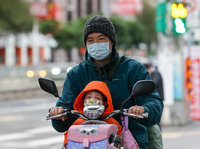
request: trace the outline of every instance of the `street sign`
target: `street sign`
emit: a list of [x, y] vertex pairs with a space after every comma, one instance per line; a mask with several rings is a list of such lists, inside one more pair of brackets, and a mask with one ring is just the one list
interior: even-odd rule
[[165, 33], [166, 27], [166, 19], [165, 21], [166, 17], [165, 19], [166, 13], [166, 3], [164, 2], [160, 2], [162, 3], [158, 3], [156, 7], [156, 31], [159, 32]]

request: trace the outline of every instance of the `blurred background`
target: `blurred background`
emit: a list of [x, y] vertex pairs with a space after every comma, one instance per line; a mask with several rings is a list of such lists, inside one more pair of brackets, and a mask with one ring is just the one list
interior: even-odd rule
[[63, 83], [68, 71], [77, 64], [84, 60], [84, 54], [86, 50], [82, 40], [82, 34], [83, 28], [87, 20], [92, 16], [98, 14], [108, 16], [114, 24], [117, 36], [117, 48], [121, 56], [126, 56], [137, 60], [144, 64], [146, 63], [151, 64], [154, 70], [158, 70], [162, 76], [164, 93], [163, 96], [165, 105], [161, 123], [164, 148], [168, 149], [179, 148], [183, 149], [188, 148], [195, 149], [200, 147], [197, 138], [200, 138], [200, 33], [200, 0], [1, 0], [0, 3], [0, 149], [44, 148], [48, 149], [55, 148], [61, 148], [64, 135], [54, 131], [50, 121], [46, 121], [45, 117], [50, 107], [55, 106], [56, 99], [50, 95], [42, 91], [39, 87], [37, 79], [40, 77], [45, 77], [53, 79], [56, 83], [61, 94]]

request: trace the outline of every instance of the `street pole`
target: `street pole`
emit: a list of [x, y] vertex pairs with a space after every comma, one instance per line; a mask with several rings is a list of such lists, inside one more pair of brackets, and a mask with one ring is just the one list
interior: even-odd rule
[[102, 0], [102, 7], [103, 15], [107, 17], [111, 16], [110, 15], [110, 0]]

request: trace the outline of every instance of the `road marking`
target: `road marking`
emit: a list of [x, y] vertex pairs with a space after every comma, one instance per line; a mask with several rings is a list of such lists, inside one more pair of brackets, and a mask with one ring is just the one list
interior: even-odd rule
[[0, 116], [0, 122], [5, 122], [16, 121], [20, 121], [24, 120], [24, 117], [19, 115], [17, 116], [9, 115], [5, 115], [7, 116]]
[[177, 132], [163, 132], [162, 135], [163, 138], [176, 138], [184, 136], [199, 135], [200, 135], [200, 130], [191, 130], [193, 131], [189, 131]]
[[12, 143], [2, 143], [0, 144], [7, 147], [20, 148], [30, 148], [50, 145], [57, 144], [59, 143], [61, 147], [64, 139], [63, 140], [63, 136], [56, 136], [54, 137], [49, 137], [44, 139], [40, 139], [28, 141], [23, 141], [23, 143], [19, 141], [17, 142], [13, 142], [12, 140]]
[[23, 138], [27, 138], [31, 137], [36, 134], [53, 133], [51, 134], [56, 133], [55, 130], [53, 130], [52, 126], [43, 126], [45, 127], [40, 127], [32, 129], [26, 130], [25, 132], [19, 133], [14, 133], [10, 134], [0, 135], [0, 142], [3, 141], [9, 141]]
[[34, 111], [46, 109], [48, 110], [51, 106], [52, 108], [52, 105], [55, 105], [55, 101], [54, 103], [47, 103], [34, 105], [28, 106], [13, 107], [11, 108], [1, 109], [0, 114], [14, 113], [21, 112]]

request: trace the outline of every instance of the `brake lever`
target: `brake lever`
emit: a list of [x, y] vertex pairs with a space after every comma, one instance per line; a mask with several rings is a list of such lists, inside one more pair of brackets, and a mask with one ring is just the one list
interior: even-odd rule
[[145, 118], [149, 118], [148, 117], [149, 114], [146, 112], [141, 115], [134, 114], [125, 112], [123, 112], [123, 115], [125, 115], [129, 117], [130, 117], [143, 118], [141, 119]]
[[48, 115], [46, 116], [46, 120], [48, 120], [56, 118], [63, 116], [65, 116], [69, 113], [68, 112], [64, 112], [64, 113], [52, 116]]
[[63, 116], [66, 116], [71, 114], [71, 111], [67, 109], [64, 109], [62, 114], [54, 115], [55, 116], [50, 116], [50, 113], [48, 113], [47, 117], [46, 115], [46, 120], [48, 120], [56, 118]]

